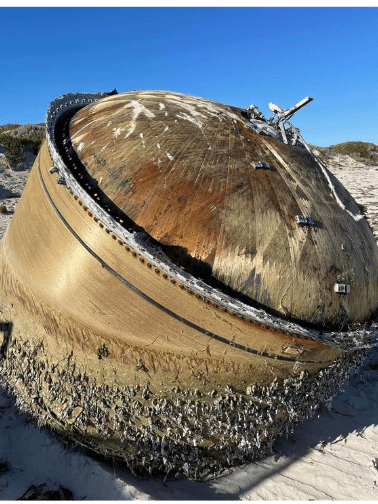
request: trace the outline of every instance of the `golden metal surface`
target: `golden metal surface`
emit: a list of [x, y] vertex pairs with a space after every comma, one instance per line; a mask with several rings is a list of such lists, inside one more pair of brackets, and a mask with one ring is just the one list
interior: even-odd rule
[[[320, 332], [304, 329], [251, 308], [206, 285], [195, 285], [196, 277], [181, 276], [160, 258], [152, 245], [148, 251], [123, 233], [126, 228], [150, 233], [149, 241], [158, 240], [169, 257], [195, 275], [202, 274], [231, 295], [267, 306], [286, 316], [320, 324], [339, 324], [348, 320], [365, 320], [377, 303], [377, 251], [366, 221], [356, 221], [330, 197], [329, 183], [313, 161], [298, 150], [249, 132], [239, 110], [184, 95], [150, 92], [136, 92], [106, 98], [77, 112], [70, 124], [75, 152], [68, 147], [65, 126], [57, 123], [60, 153], [81, 185], [75, 192], [56, 166], [56, 153], [44, 143], [35, 162], [17, 209], [0, 245], [0, 379], [17, 396], [20, 406], [45, 424], [95, 450], [126, 460], [131, 468], [180, 472], [195, 478], [258, 454], [262, 447], [330, 399], [360, 357], [359, 349], [347, 352], [322, 342]], [[331, 181], [351, 214], [359, 210], [343, 187], [333, 177]], [[351, 283], [351, 294], [343, 297], [332, 290], [336, 280]], [[297, 214], [312, 215], [316, 224], [314, 228], [299, 227], [295, 218]], [[271, 168], [263, 171], [250, 168], [253, 160], [268, 162]]]
[[[289, 146], [269, 137], [259, 136], [248, 129], [240, 110], [214, 102], [176, 93], [141, 91], [108, 97], [77, 112], [70, 122], [70, 133], [74, 150], [83, 166], [83, 173], [102, 193], [139, 226], [165, 247], [166, 254], [193, 274], [213, 283], [225, 291], [252, 304], [256, 302], [287, 318], [329, 327], [364, 321], [378, 308], [378, 252], [373, 236], [365, 219], [357, 221], [338, 204], [322, 171], [306, 150]], [[351, 213], [358, 214], [359, 210], [355, 202], [339, 182], [329, 174], [336, 192]], [[335, 283], [351, 284], [351, 295], [341, 296], [333, 291]], [[299, 226], [296, 221], [297, 214], [312, 216], [315, 226]], [[270, 169], [255, 169], [252, 163], [258, 161], [269, 163]]]

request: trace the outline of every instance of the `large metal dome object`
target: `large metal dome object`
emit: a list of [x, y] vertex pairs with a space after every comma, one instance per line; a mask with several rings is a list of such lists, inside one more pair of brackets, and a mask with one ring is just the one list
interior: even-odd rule
[[119, 94], [90, 94], [68, 93], [51, 102], [46, 115], [46, 136], [14, 215], [0, 245], [1, 383], [17, 396], [18, 405], [44, 424], [96, 451], [125, 461], [134, 470], [180, 474], [201, 478], [261, 454], [276, 439], [333, 397], [351, 369], [359, 364], [364, 348], [376, 343], [376, 328], [368, 323], [378, 304], [378, 252], [371, 230], [352, 197], [311, 152], [298, 131], [287, 122], [293, 113], [271, 105], [279, 120], [267, 120], [253, 107], [242, 109], [183, 94], [161, 91], [136, 91]]
[[[70, 122], [69, 132], [73, 149], [84, 167], [87, 177], [128, 217], [162, 245], [169, 256], [195, 275], [205, 277], [219, 287], [249, 303], [261, 305], [289, 318], [320, 325], [337, 327], [365, 320], [378, 308], [378, 253], [366, 221], [354, 219], [361, 214], [355, 202], [337, 180], [329, 174], [327, 179], [315, 160], [302, 148], [296, 149], [270, 137], [254, 134], [246, 125], [246, 121], [239, 109], [195, 97], [165, 92], [133, 92], [108, 97], [79, 111]], [[336, 283], [353, 285], [349, 295], [341, 296], [333, 291]], [[297, 222], [297, 216], [312, 216], [314, 226], [303, 226]], [[338, 204], [332, 190], [344, 202], [349, 213]], [[268, 168], [256, 169], [254, 164], [265, 162]]]

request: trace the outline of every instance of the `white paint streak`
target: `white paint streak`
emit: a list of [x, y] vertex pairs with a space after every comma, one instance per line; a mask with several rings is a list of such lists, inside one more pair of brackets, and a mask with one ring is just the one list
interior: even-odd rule
[[161, 110], [165, 108], [165, 105], [163, 103], [159, 103], [159, 109]]
[[113, 134], [113, 135], [116, 139], [121, 133], [121, 131], [125, 130], [122, 128], [113, 128], [114, 133]]
[[131, 135], [134, 131], [136, 126], [136, 121], [138, 117], [142, 114], [144, 114], [147, 118], [151, 119], [155, 118], [155, 115], [143, 105], [138, 101], [134, 100], [129, 103], [123, 106], [123, 109], [132, 108], [133, 110], [133, 115], [131, 123], [131, 126], [128, 131], [124, 138], [126, 138]]
[[95, 119], [87, 123], [77, 132], [73, 135], [72, 139], [76, 138], [81, 131], [86, 128], [93, 123], [98, 121], [101, 119]]
[[206, 115], [208, 116], [215, 117], [221, 122], [226, 118], [233, 120], [235, 122], [239, 122], [240, 118], [227, 107], [220, 104], [214, 103], [204, 99], [187, 96], [183, 99], [182, 97], [171, 95], [170, 94], [165, 96], [168, 101], [185, 109], [190, 112], [194, 116], [201, 116], [202, 118], [207, 119]]
[[203, 124], [202, 122], [189, 115], [185, 113], [180, 113], [182, 114], [178, 114], [175, 116], [181, 119], [189, 121], [196, 125], [200, 128], [202, 128]]
[[107, 127], [108, 127], [112, 124], [112, 120], [111, 122], [110, 120], [106, 126]]
[[206, 116], [197, 110], [196, 107], [197, 103], [189, 100], [184, 102], [180, 100], [174, 99], [170, 99], [169, 101], [173, 104], [185, 109], [187, 111], [191, 113], [194, 117], [199, 116], [203, 118], [204, 119], [206, 119]]
[[160, 149], [160, 144], [158, 142], [157, 145], [158, 149]]
[[105, 148], [106, 150], [106, 148], [109, 144], [110, 142], [107, 143], [107, 144], [102, 147], [101, 151], [103, 151]]
[[172, 162], [174, 159], [172, 155], [171, 155], [167, 152], [167, 156]]
[[365, 217], [361, 214], [354, 214], [345, 207], [345, 206], [338, 196], [336, 192], [336, 190], [330, 179], [326, 169], [323, 165], [323, 164], [320, 160], [316, 158], [318, 165], [321, 169], [334, 196], [339, 206], [349, 214], [356, 222], [364, 218]]
[[84, 148], [85, 144], [86, 143], [82, 142], [78, 145], [77, 149], [77, 153], [81, 153]]
[[234, 120], [234, 122], [240, 122], [240, 118], [227, 107], [220, 104], [213, 103], [208, 101], [199, 99], [198, 102], [198, 106], [205, 109], [208, 114], [219, 119], [219, 121], [222, 121], [222, 117], [226, 116], [230, 119]]
[[142, 140], [142, 143], [144, 149], [145, 147], [145, 141], [143, 139], [143, 133], [139, 133], [141, 134], [139, 135]]

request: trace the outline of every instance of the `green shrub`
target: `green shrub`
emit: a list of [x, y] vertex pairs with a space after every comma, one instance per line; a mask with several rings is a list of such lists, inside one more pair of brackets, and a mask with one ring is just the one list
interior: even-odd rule
[[352, 141], [330, 146], [331, 150], [342, 153], [352, 155], [356, 155], [366, 159], [371, 159], [376, 156], [374, 154], [378, 153], [378, 146], [374, 144], [360, 141]]
[[16, 127], [9, 128], [8, 126], [0, 126], [0, 144], [4, 146], [7, 150], [5, 155], [10, 163], [14, 163], [22, 161], [22, 150], [28, 147], [32, 149], [34, 155], [37, 155], [41, 145], [45, 137], [44, 129], [36, 130], [31, 129], [29, 133], [15, 135], [15, 130], [20, 127], [17, 125], [12, 125]]
[[17, 124], [7, 124], [5, 125], [0, 125], [0, 136], [3, 132], [13, 130], [19, 127], [21, 125]]

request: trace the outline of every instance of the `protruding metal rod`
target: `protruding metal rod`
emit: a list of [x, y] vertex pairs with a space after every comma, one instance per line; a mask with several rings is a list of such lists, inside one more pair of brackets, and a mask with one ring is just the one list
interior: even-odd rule
[[314, 100], [310, 97], [305, 97], [305, 98], [298, 102], [297, 104], [286, 110], [283, 109], [276, 105], [272, 103], [269, 103], [269, 108], [272, 112], [280, 117], [280, 118], [287, 119], [291, 118], [295, 112], [296, 112], [307, 104]]

